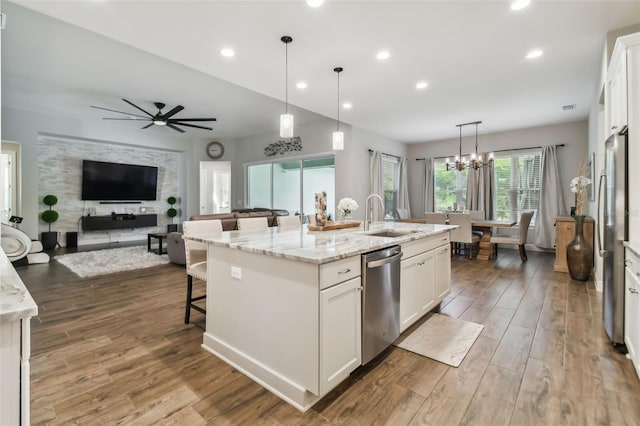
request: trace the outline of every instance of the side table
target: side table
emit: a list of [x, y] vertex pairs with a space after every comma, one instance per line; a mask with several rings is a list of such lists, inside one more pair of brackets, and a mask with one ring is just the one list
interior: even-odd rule
[[[159, 255], [166, 254], [167, 252], [163, 250], [163, 239], [166, 239], [167, 235], [167, 233], [149, 233], [148, 236], [148, 252], [153, 252]], [[158, 239], [158, 249], [152, 249], [151, 242], [152, 237]]]

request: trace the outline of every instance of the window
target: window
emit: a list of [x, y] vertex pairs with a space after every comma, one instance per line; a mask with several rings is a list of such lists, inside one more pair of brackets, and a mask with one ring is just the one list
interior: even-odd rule
[[[533, 210], [537, 212], [540, 196], [541, 164], [541, 150], [528, 150], [502, 155], [496, 155], [494, 162], [494, 169], [496, 189], [495, 206], [496, 220], [513, 220], [518, 221], [522, 211]], [[531, 224], [535, 223], [536, 216], [535, 212]]]
[[251, 208], [259, 207], [288, 210], [290, 214], [297, 214], [306, 215], [315, 213], [315, 193], [326, 190], [327, 196], [327, 213], [333, 216], [335, 209], [335, 158], [331, 157], [325, 157], [284, 161], [250, 165], [246, 165], [246, 205]]
[[457, 204], [458, 207], [466, 206], [466, 193], [468, 170], [459, 171], [446, 169], [446, 159], [434, 159], [434, 211], [443, 211], [453, 207]]
[[394, 220], [396, 217], [396, 212], [399, 183], [399, 160], [398, 158], [385, 155], [382, 155], [383, 180], [384, 194], [384, 219]]

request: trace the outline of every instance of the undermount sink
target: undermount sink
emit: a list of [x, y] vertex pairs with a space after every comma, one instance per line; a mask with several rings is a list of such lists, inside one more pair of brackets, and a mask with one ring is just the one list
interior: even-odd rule
[[370, 232], [367, 232], [366, 235], [373, 236], [391, 238], [395, 238], [405, 236], [416, 231], [403, 231], [388, 229], [384, 229], [382, 230]]

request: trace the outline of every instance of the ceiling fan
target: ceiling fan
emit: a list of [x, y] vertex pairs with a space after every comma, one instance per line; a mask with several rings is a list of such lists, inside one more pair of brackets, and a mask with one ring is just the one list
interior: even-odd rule
[[155, 125], [166, 126], [183, 134], [186, 131], [176, 126], [184, 126], [208, 130], [213, 130], [212, 128], [193, 124], [185, 123], [188, 122], [195, 122], [216, 121], [216, 118], [171, 118], [176, 114], [185, 108], [179, 104], [166, 113], [162, 113], [162, 110], [166, 105], [160, 102], [155, 102], [154, 104], [158, 111], [155, 115], [150, 113], [126, 99], [122, 100], [147, 115], [141, 115], [90, 105], [94, 108], [127, 115], [130, 117], [124, 118], [102, 118], [106, 120], [119, 120], [150, 121], [150, 123], [141, 129], [145, 129]]

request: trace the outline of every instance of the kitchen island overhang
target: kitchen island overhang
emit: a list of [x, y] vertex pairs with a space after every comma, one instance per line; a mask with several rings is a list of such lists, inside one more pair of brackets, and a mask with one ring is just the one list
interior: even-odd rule
[[207, 301], [206, 330], [203, 337], [203, 347], [300, 410], [304, 412], [336, 386], [361, 364], [361, 308], [360, 255], [399, 244], [415, 251], [414, 246], [424, 250], [448, 244], [450, 226], [383, 222], [372, 225], [370, 233], [383, 229], [390, 229], [406, 233], [393, 238], [372, 236], [358, 229], [323, 232], [310, 232], [304, 226], [295, 230], [282, 231], [275, 228], [256, 233], [237, 231], [185, 237], [208, 244]]

